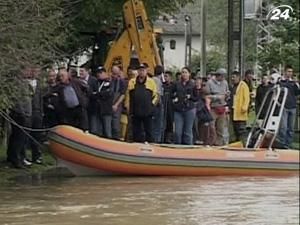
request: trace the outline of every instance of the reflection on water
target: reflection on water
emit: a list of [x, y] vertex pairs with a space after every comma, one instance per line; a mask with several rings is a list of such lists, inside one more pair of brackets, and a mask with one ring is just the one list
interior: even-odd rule
[[202, 225], [220, 224], [237, 225], [244, 224], [248, 225], [293, 224], [299, 224], [299, 178], [295, 177], [288, 178], [252, 177], [211, 177], [207, 178], [199, 177], [113, 177], [93, 177], [89, 178], [72, 178], [45, 180], [37, 184], [20, 184], [8, 187], [0, 187], [0, 224], [19, 225], [31, 224], [80, 225], [98, 224], [105, 225]]

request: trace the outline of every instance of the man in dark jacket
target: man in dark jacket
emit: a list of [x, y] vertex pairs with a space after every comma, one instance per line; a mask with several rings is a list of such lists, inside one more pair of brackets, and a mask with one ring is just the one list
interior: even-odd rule
[[67, 70], [63, 68], [59, 72], [59, 77], [60, 75], [61, 82], [58, 88], [58, 94], [60, 103], [59, 112], [61, 116], [61, 121], [66, 124], [79, 128], [87, 132], [88, 128], [87, 108], [88, 104], [88, 85], [80, 80], [75, 78], [71, 78]]
[[89, 131], [94, 134], [97, 134], [98, 129], [97, 116], [98, 118], [97, 111], [97, 104], [95, 100], [91, 95], [92, 93], [97, 91], [97, 79], [89, 74], [88, 69], [86, 66], [82, 66], [80, 69], [79, 74], [80, 74], [80, 78], [84, 83], [88, 85], [89, 90], [88, 91], [88, 102], [87, 111], [89, 126]]
[[153, 142], [152, 129], [152, 122], [153, 108], [157, 103], [158, 98], [157, 93], [156, 85], [154, 80], [148, 76], [147, 71], [147, 67], [145, 64], [141, 64], [138, 68], [138, 76], [130, 80], [128, 84], [128, 88], [126, 94], [126, 100], [125, 105], [127, 109], [132, 117], [133, 140], [137, 142], [145, 142], [143, 141]]
[[[32, 98], [32, 108], [31, 127], [34, 129], [39, 129], [43, 128], [43, 98], [41, 81], [40, 77], [41, 73], [41, 70], [39, 66], [36, 66], [31, 68], [31, 76], [30, 80], [29, 80], [33, 95]], [[32, 152], [31, 157], [33, 159], [31, 159], [33, 163], [41, 164], [42, 162], [42, 155], [40, 147], [37, 143], [30, 139], [29, 142], [30, 147]], [[42, 142], [43, 137], [43, 133], [34, 131], [35, 132], [31, 132], [32, 137], [38, 142]]]
[[43, 98], [44, 118], [44, 124], [46, 128], [49, 128], [55, 126], [59, 124], [59, 115], [57, 115], [57, 110], [55, 110], [59, 107], [58, 90], [57, 79], [57, 75], [55, 71], [51, 69], [48, 73], [47, 81], [47, 85], [43, 92], [44, 93]]
[[154, 108], [152, 131], [153, 131], [153, 136], [155, 143], [161, 143], [162, 141], [163, 124], [164, 124], [163, 118], [164, 112], [164, 104], [163, 106], [164, 100], [163, 101], [164, 96], [163, 83], [165, 82], [164, 77], [164, 70], [163, 66], [159, 65], [157, 65], [154, 69], [154, 75], [153, 80], [155, 81], [158, 93], [158, 103]]
[[164, 108], [163, 113], [164, 111], [163, 120], [163, 135], [162, 142], [171, 143], [173, 142], [173, 127], [174, 119], [172, 103], [172, 97], [171, 95], [173, 83], [172, 80], [172, 72], [170, 71], [166, 71], [164, 75], [165, 81], [163, 84], [164, 98], [163, 97], [164, 104], [163, 102]]
[[122, 110], [123, 110], [126, 89], [126, 85], [125, 81], [122, 77], [122, 72], [121, 68], [115, 65], [112, 68], [111, 80], [113, 95], [114, 95], [112, 109], [113, 109], [112, 126], [112, 138], [118, 140], [120, 139], [120, 135], [121, 129], [120, 127]]
[[97, 91], [98, 92], [94, 93], [94, 98], [96, 99], [97, 105], [98, 117], [98, 121], [99, 135], [108, 138], [112, 138], [112, 121], [113, 107], [112, 109], [114, 95], [113, 94], [112, 86], [111, 81], [109, 77], [106, 72], [106, 69], [103, 67], [99, 67], [96, 72], [97, 73], [98, 85]]
[[288, 94], [286, 100], [285, 106], [283, 110], [283, 113], [278, 137], [280, 141], [283, 146], [283, 148], [290, 148], [293, 140], [294, 130], [294, 126], [296, 117], [297, 109], [297, 96], [298, 96], [300, 92], [299, 85], [296, 81], [293, 80], [293, 69], [291, 66], [287, 65], [285, 68], [285, 73], [283, 78], [279, 83], [281, 87], [286, 87], [288, 90]]
[[[256, 115], [257, 115], [262, 105], [262, 104], [267, 92], [274, 86], [269, 82], [267, 74], [262, 77], [262, 82], [258, 87], [256, 92], [255, 103], [255, 111]], [[260, 119], [263, 119], [266, 115], [268, 108], [269, 105], [267, 104], [265, 104], [262, 109], [259, 120]]]
[[29, 127], [31, 126], [32, 104], [32, 94], [31, 89], [29, 83], [27, 79], [29, 75], [29, 68], [25, 68], [22, 72], [22, 78], [18, 81], [20, 94], [19, 98], [16, 99], [14, 107], [11, 109], [10, 116], [18, 125], [12, 124], [12, 128], [8, 143], [7, 156], [7, 161], [11, 163], [14, 167], [19, 168], [24, 168], [23, 162], [24, 158], [23, 158], [22, 154], [24, 154], [24, 147], [27, 141], [27, 137], [25, 133], [19, 126], [20, 126]]

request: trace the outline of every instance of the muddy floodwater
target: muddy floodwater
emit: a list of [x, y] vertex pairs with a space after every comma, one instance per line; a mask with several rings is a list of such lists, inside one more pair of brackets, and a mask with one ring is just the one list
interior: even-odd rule
[[282, 178], [262, 177], [100, 177], [78, 178], [51, 178], [40, 179], [26, 178], [9, 185], [1, 185], [0, 190], [0, 225], [27, 225], [31, 224], [44, 225], [87, 225], [91, 224], [108, 225], [242, 225], [276, 225], [299, 224], [299, 177]]

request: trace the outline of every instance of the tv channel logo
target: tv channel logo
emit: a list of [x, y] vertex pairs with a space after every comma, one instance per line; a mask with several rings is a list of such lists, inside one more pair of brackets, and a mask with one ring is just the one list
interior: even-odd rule
[[287, 20], [291, 19], [291, 15], [293, 12], [293, 8], [291, 6], [287, 5], [281, 5], [271, 8], [266, 17], [266, 19], [268, 19], [274, 21], [283, 20]]

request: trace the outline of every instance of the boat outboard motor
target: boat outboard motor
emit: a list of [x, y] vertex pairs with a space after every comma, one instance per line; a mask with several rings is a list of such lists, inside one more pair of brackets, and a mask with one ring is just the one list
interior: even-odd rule
[[[245, 148], [267, 148], [271, 149], [275, 140], [277, 134], [280, 127], [280, 123], [288, 92], [288, 89], [284, 87], [280, 87], [277, 83], [271, 90], [269, 90], [264, 98], [258, 113], [256, 119], [253, 124], [250, 132], [248, 136]], [[261, 113], [266, 109], [267, 109], [266, 113]]]

